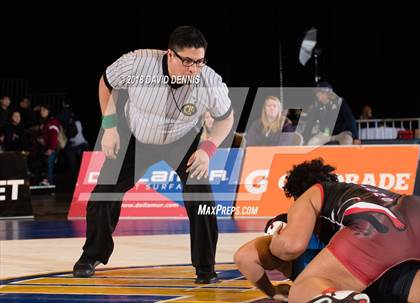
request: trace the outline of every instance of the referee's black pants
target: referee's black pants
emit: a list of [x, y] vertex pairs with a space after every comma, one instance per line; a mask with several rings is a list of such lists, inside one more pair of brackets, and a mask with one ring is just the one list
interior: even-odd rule
[[[175, 142], [165, 145], [143, 144], [133, 138], [129, 139], [128, 150], [121, 149], [116, 160], [106, 159], [99, 176], [98, 183], [94, 189], [90, 200], [87, 206], [87, 222], [86, 241], [83, 247], [84, 255], [106, 264], [113, 250], [114, 244], [112, 236], [117, 224], [120, 214], [123, 194], [135, 185], [135, 176], [143, 176], [148, 167], [164, 159], [177, 173], [180, 178], [183, 188], [183, 197], [190, 224], [190, 239], [192, 264], [196, 269], [197, 274], [212, 272], [214, 269], [216, 248], [218, 237], [218, 229], [216, 215], [198, 215], [199, 205], [215, 206], [210, 184], [207, 179], [196, 181], [189, 179], [186, 172], [188, 159], [197, 149], [199, 142], [200, 134], [193, 128], [187, 135]], [[116, 184], [106, 184], [109, 173], [117, 170], [118, 160], [122, 162]], [[116, 200], [109, 202], [109, 198], [101, 201], [101, 195], [108, 198], [110, 194], [120, 196]], [[195, 193], [203, 199], [193, 201]], [[125, 142], [122, 138], [122, 148]], [[96, 198], [92, 199], [95, 193]]]

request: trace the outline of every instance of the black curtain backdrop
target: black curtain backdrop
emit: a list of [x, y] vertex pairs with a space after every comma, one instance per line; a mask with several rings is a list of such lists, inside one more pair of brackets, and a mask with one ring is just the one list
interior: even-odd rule
[[[130, 4], [99, 5], [94, 9], [75, 5], [32, 7], [26, 5], [2, 10], [0, 73], [0, 78], [24, 78], [29, 80], [31, 92], [67, 92], [71, 97], [76, 113], [83, 122], [87, 137], [93, 144], [100, 122], [100, 114], [97, 96], [97, 86], [99, 78], [106, 66], [128, 51], [143, 48], [165, 49], [170, 32], [177, 26], [187, 24], [197, 26], [206, 36], [209, 43], [208, 53], [209, 65], [221, 74], [228, 86], [243, 86], [251, 88], [246, 105], [251, 106], [257, 87], [279, 86], [279, 40], [282, 45], [284, 86], [314, 86], [314, 73], [312, 60], [304, 67], [298, 63], [298, 54], [303, 32], [313, 26], [320, 30], [320, 46], [324, 49], [321, 64], [321, 75], [334, 85], [336, 92], [347, 99], [357, 118], [363, 105], [370, 104], [376, 117], [420, 117], [420, 104], [416, 84], [418, 77], [418, 53], [415, 47], [418, 43], [418, 22], [416, 18], [416, 4], [383, 3], [344, 4], [337, 2], [328, 4], [317, 1], [317, 3], [296, 5], [292, 7], [280, 5], [280, 10], [269, 4], [250, 7], [222, 7], [215, 3], [200, 6], [195, 2], [182, 2], [169, 7], [163, 3], [155, 7], [134, 6]], [[234, 106], [242, 106], [242, 102], [234, 102]]]

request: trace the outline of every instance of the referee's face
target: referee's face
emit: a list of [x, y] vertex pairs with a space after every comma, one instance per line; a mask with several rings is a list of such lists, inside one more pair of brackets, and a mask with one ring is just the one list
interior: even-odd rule
[[205, 57], [205, 48], [184, 48], [175, 52], [174, 50], [168, 49], [168, 69], [171, 76], [175, 76], [196, 75], [200, 73], [202, 66], [200, 68], [200, 64], [196, 63], [202, 61]]

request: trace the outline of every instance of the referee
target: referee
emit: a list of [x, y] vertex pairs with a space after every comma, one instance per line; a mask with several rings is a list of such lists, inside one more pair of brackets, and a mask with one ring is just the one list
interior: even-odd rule
[[[167, 51], [143, 49], [125, 54], [107, 68], [99, 82], [99, 98], [102, 115], [102, 126], [104, 130], [101, 143], [106, 159], [99, 176], [98, 183], [93, 191], [87, 206], [87, 222], [86, 239], [81, 257], [74, 266], [73, 273], [75, 277], [89, 277], [94, 275], [96, 266], [100, 263], [107, 264], [114, 247], [112, 235], [119, 218], [123, 196], [144, 174], [151, 165], [163, 160], [175, 169], [183, 186], [183, 197], [190, 224], [190, 239], [192, 264], [196, 270], [195, 284], [217, 283], [218, 279], [214, 269], [216, 248], [218, 236], [216, 215], [198, 215], [199, 205], [214, 206], [214, 201], [210, 186], [207, 179], [209, 163], [217, 148], [229, 133], [233, 124], [233, 113], [227, 87], [217, 73], [206, 65], [205, 55], [207, 44], [205, 37], [198, 29], [190, 26], [183, 26], [175, 29], [171, 34]], [[199, 124], [200, 116], [207, 110], [215, 120], [209, 139], [200, 142], [200, 131]], [[125, 103], [120, 99], [123, 94], [127, 96]]]

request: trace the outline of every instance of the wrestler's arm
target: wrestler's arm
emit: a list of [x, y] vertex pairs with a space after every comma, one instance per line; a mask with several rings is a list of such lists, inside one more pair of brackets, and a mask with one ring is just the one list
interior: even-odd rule
[[314, 230], [315, 225], [319, 212], [321, 204], [321, 194], [320, 189], [316, 186], [312, 186], [293, 203], [288, 212], [288, 222], [285, 228], [278, 233], [274, 233], [270, 246], [271, 253], [282, 260], [287, 261], [295, 260], [297, 258], [306, 250], [309, 242]]

